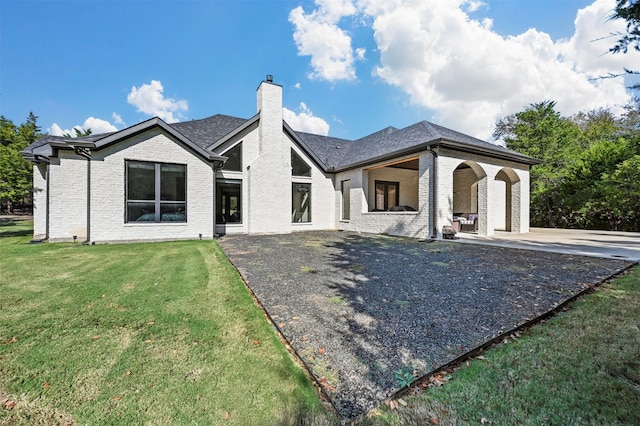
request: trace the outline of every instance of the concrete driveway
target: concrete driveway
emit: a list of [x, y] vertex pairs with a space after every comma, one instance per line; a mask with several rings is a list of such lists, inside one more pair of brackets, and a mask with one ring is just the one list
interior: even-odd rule
[[640, 233], [591, 230], [577, 230], [542, 228], [531, 228], [531, 232], [523, 234], [517, 234], [506, 232], [498, 232], [494, 235], [489, 237], [466, 233], [459, 233], [457, 241], [467, 243], [472, 243], [533, 250], [625, 260], [636, 262], [640, 262]]

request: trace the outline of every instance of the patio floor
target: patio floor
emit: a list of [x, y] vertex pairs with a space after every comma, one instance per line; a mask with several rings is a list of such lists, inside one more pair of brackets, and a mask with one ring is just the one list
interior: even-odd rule
[[368, 412], [398, 390], [394, 373], [403, 368], [412, 369], [420, 377], [489, 340], [547, 312], [578, 293], [629, 266], [629, 261], [452, 242], [420, 242], [414, 239], [328, 231], [277, 235], [255, 235], [225, 236], [218, 241], [226, 254], [239, 270], [274, 322], [329, 396], [338, 413], [345, 418], [352, 418]]

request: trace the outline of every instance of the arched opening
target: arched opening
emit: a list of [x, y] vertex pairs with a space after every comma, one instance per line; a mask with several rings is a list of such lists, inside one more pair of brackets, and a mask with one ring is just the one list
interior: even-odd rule
[[520, 180], [515, 171], [509, 168], [503, 168], [495, 175], [494, 190], [496, 202], [495, 223], [495, 229], [510, 232], [520, 232]]
[[453, 172], [453, 223], [455, 231], [464, 232], [479, 232], [487, 228], [482, 223], [486, 224], [486, 201], [486, 196], [479, 196], [479, 192], [486, 191], [486, 174], [480, 165], [474, 162], [467, 161], [460, 164]]

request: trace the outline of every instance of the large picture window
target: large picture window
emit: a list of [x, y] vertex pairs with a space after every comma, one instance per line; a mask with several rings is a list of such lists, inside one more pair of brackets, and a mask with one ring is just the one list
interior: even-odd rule
[[376, 180], [375, 183], [375, 211], [388, 211], [393, 207], [399, 205], [399, 183], [397, 182], [380, 181]]
[[126, 222], [186, 222], [186, 165], [131, 161], [126, 161]]
[[292, 223], [298, 223], [311, 222], [311, 183], [292, 183]]
[[231, 223], [242, 223], [242, 212], [241, 205], [242, 189], [241, 180], [223, 179], [216, 179], [216, 223], [220, 224]]

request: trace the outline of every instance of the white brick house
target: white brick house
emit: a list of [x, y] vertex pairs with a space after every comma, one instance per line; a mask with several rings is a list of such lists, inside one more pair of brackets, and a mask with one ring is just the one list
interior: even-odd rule
[[246, 233], [285, 233], [308, 230], [338, 229], [426, 238], [441, 236], [443, 226], [451, 225], [489, 236], [497, 229], [521, 233], [529, 230], [529, 167], [539, 161], [518, 153], [424, 121], [402, 129], [390, 127], [357, 140], [347, 140], [293, 131], [282, 118], [282, 88], [267, 78], [257, 89], [257, 114], [248, 119], [217, 115], [205, 119], [169, 124], [156, 117], [115, 133], [76, 138], [44, 136], [21, 153], [34, 164], [34, 238], [43, 240], [95, 242], [210, 238], [217, 234]]

